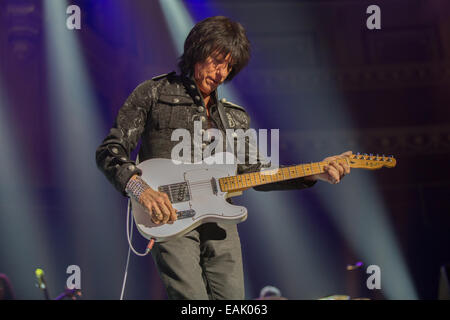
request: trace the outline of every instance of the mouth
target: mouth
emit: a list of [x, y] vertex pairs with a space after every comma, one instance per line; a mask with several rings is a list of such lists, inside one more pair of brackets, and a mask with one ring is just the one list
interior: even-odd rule
[[219, 82], [217, 82], [213, 79], [209, 77], [208, 78], [209, 81], [212, 85], [217, 86], [219, 85]]

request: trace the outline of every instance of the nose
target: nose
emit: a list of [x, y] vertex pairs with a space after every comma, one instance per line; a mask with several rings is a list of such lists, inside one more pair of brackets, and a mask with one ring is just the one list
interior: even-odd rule
[[228, 75], [228, 67], [226, 66], [218, 66], [216, 69], [216, 75], [222, 79], [226, 78]]

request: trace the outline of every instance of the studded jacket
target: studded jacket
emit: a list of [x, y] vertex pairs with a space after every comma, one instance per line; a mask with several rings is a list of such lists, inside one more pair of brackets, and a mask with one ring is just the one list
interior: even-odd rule
[[[136, 148], [140, 138], [142, 142], [139, 152], [139, 160], [143, 161], [152, 158], [171, 158], [171, 150], [179, 141], [171, 141], [172, 132], [176, 129], [183, 128], [190, 131], [192, 137], [194, 132], [194, 121], [200, 121], [205, 128], [208, 117], [204, 102], [196, 83], [190, 78], [179, 76], [174, 72], [156, 77], [141, 84], [133, 91], [119, 111], [114, 124], [107, 136], [96, 150], [96, 162], [98, 167], [106, 176], [111, 183], [124, 195], [127, 182], [135, 174], [142, 175], [141, 171], [130, 157], [131, 152]], [[213, 102], [223, 104], [228, 128], [248, 130], [250, 123], [250, 119], [244, 108], [224, 100], [218, 101], [216, 90], [213, 95]], [[314, 183], [301, 178], [254, 187], [255, 190], [262, 191], [296, 189], [311, 187]], [[256, 164], [238, 164], [238, 174], [259, 171], [263, 165], [259, 160]], [[210, 116], [215, 128], [226, 132], [216, 107], [211, 107]], [[203, 143], [203, 148], [208, 144]]]

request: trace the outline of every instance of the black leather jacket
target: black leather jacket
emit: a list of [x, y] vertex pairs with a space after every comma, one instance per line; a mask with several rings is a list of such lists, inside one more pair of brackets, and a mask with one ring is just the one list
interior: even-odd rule
[[[134, 175], [143, 173], [136, 166], [134, 161], [130, 159], [130, 154], [137, 146], [141, 138], [142, 142], [139, 152], [139, 160], [143, 161], [152, 158], [171, 158], [171, 150], [179, 141], [171, 141], [172, 132], [176, 129], [181, 128], [188, 129], [193, 137], [194, 121], [199, 120], [206, 123], [207, 115], [205, 105], [196, 84], [192, 79], [180, 76], [173, 72], [166, 75], [159, 76], [142, 83], [133, 91], [119, 111], [114, 124], [107, 136], [96, 150], [96, 162], [98, 167], [106, 176], [111, 183], [124, 195], [127, 182]], [[250, 123], [250, 118], [242, 107], [223, 100], [219, 101], [215, 91], [213, 99], [217, 103], [223, 103], [228, 128], [248, 130]], [[300, 189], [312, 186], [315, 183], [300, 178], [261, 186], [253, 188], [260, 191]], [[260, 161], [256, 164], [238, 164], [238, 173], [255, 172], [261, 169], [262, 165]], [[211, 115], [216, 127], [224, 132], [225, 129], [217, 110], [214, 106], [211, 110]]]

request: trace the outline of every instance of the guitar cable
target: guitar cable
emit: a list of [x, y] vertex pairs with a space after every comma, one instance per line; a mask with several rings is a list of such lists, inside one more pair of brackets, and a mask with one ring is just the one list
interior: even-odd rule
[[[126, 229], [128, 245], [129, 246], [128, 251], [125, 271], [123, 280], [121, 293], [120, 300], [123, 300], [124, 293], [127, 279], [128, 271], [130, 256], [131, 251], [138, 256], [144, 257], [148, 255], [152, 248], [154, 244], [155, 240], [151, 239], [148, 244], [144, 253], [140, 253], [136, 251], [131, 242], [133, 233], [134, 217], [131, 213], [131, 202], [129, 198], [128, 201], [127, 210]], [[131, 227], [130, 224], [130, 215], [131, 217]]]

